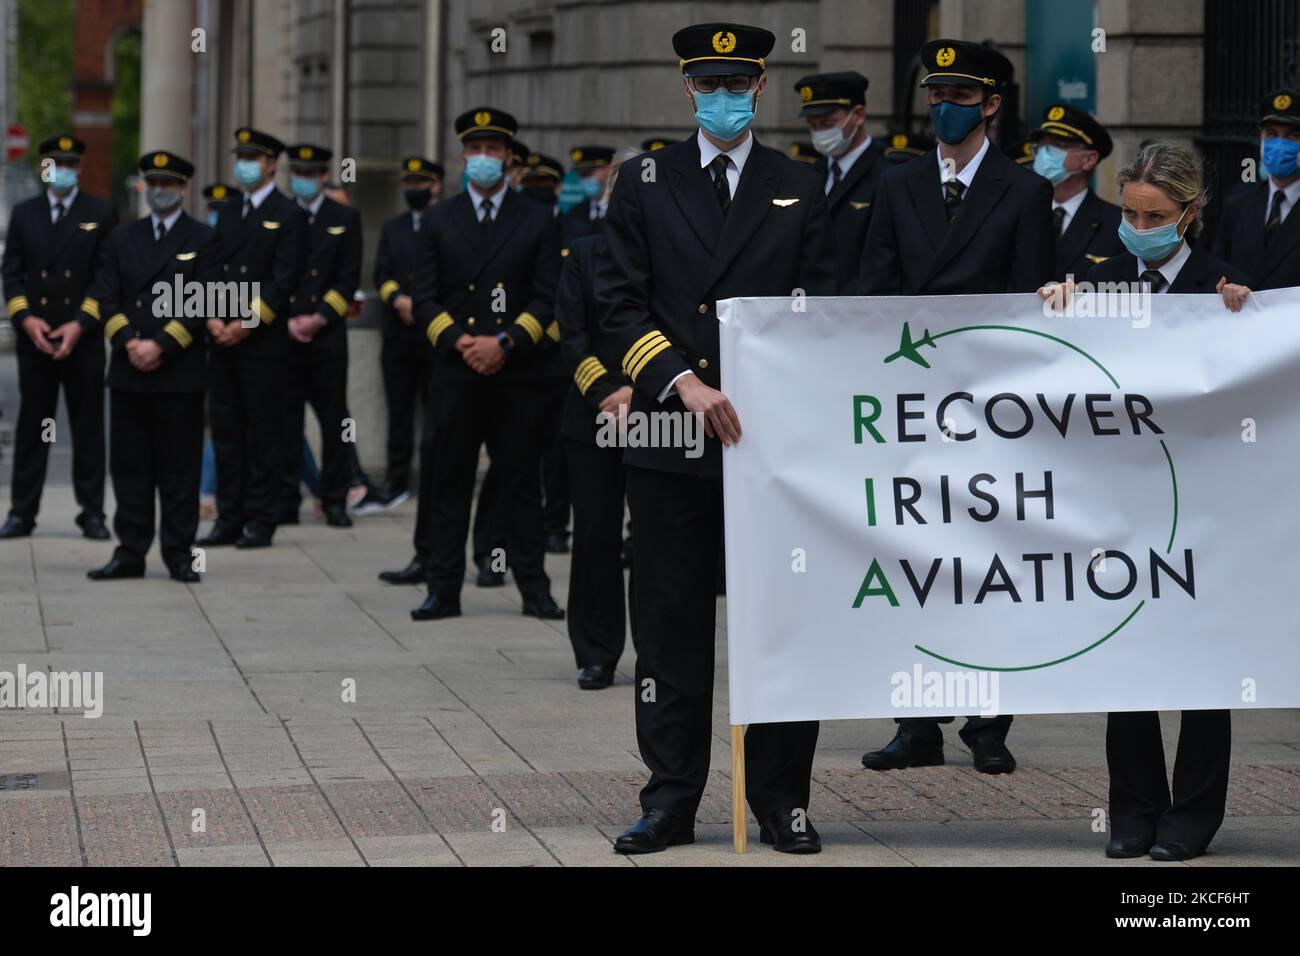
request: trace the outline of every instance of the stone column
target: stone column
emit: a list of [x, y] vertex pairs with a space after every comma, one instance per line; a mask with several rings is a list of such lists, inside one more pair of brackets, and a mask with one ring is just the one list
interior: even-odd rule
[[[191, 32], [194, 28], [190, 4], [156, 0], [146, 0], [143, 7], [141, 69], [140, 147], [142, 152], [160, 149], [171, 151], [194, 161], [192, 119], [194, 114], [192, 80], [194, 74]], [[142, 215], [148, 210], [141, 195], [140, 210]]]

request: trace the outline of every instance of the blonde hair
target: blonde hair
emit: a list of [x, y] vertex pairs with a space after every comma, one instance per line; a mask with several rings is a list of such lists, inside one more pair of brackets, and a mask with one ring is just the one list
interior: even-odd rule
[[1201, 214], [1208, 201], [1208, 192], [1205, 185], [1204, 162], [1197, 150], [1169, 141], [1149, 141], [1141, 147], [1133, 163], [1121, 169], [1115, 180], [1121, 190], [1129, 182], [1150, 184], [1160, 189], [1184, 208], [1193, 203], [1198, 206], [1195, 220], [1188, 225], [1186, 234], [1195, 239], [1202, 230]]

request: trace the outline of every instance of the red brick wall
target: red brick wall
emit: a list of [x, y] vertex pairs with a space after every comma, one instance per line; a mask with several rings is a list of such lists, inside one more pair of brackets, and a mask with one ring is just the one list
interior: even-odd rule
[[110, 46], [125, 28], [139, 28], [141, 21], [141, 0], [77, 0], [75, 8], [73, 77], [72, 86], [74, 133], [86, 143], [87, 149], [82, 165], [80, 184], [86, 191], [102, 197], [110, 196], [111, 127], [109, 114], [112, 89], [108, 72], [111, 62]]

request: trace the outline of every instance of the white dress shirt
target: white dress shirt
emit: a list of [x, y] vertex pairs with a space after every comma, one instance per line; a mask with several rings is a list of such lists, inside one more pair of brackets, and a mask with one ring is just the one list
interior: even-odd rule
[[79, 187], [74, 186], [68, 193], [61, 197], [56, 194], [51, 190], [47, 190], [47, 195], [50, 205], [50, 214], [52, 223], [57, 223], [58, 220], [57, 205], [62, 204], [65, 210], [64, 215], [66, 216], [70, 211], [72, 205], [79, 191]]
[[954, 178], [963, 184], [963, 197], [972, 184], [979, 167], [989, 148], [989, 141], [986, 136], [979, 151], [966, 165], [963, 169], [956, 173], [955, 177], [949, 175], [949, 170], [940, 151], [936, 148], [936, 155], [940, 171], [941, 195], [944, 195], [943, 186], [949, 179]]
[[[1155, 294], [1163, 294], [1168, 292], [1182, 268], [1190, 257], [1190, 248], [1184, 240], [1174, 255], [1157, 270], [1165, 278], [1165, 285]], [[1139, 258], [1138, 262], [1139, 276], [1149, 268], [1146, 262]]]
[[871, 145], [872, 137], [868, 134], [861, 144], [843, 155], [838, 157], [828, 157], [827, 174], [824, 190], [828, 195], [834, 186], [833, 166], [838, 166], [840, 170], [841, 180], [847, 175], [855, 163]]
[[158, 237], [158, 231], [160, 223], [162, 224], [168, 234], [170, 234], [176, 222], [179, 218], [183, 210], [182, 205], [178, 204], [176, 208], [166, 216], [161, 218], [155, 213], [151, 213], [151, 225], [153, 236], [156, 240]]
[[484, 213], [481, 205], [486, 198], [491, 204], [493, 221], [499, 216], [502, 203], [506, 192], [506, 188], [498, 188], [496, 192], [489, 196], [479, 191], [473, 184], [468, 184], [468, 190], [473, 202], [476, 218], [482, 223]]
[[1074, 217], [1087, 194], [1088, 190], [1084, 189], [1072, 197], [1062, 202], [1058, 202], [1053, 198], [1052, 209], [1063, 208], [1065, 212], [1061, 227], [1062, 235], [1067, 230]]
[[1296, 204], [1297, 200], [1300, 199], [1300, 179], [1283, 188], [1278, 186], [1270, 176], [1269, 183], [1269, 193], [1265, 213], [1265, 222], [1267, 222], [1274, 200], [1274, 195], [1280, 191], [1285, 195], [1280, 208], [1281, 219], [1284, 221]]
[[262, 203], [275, 187], [274, 180], [268, 180], [265, 184], [256, 191], [252, 193], [245, 193], [247, 203], [250, 204], [252, 209], [258, 209]]

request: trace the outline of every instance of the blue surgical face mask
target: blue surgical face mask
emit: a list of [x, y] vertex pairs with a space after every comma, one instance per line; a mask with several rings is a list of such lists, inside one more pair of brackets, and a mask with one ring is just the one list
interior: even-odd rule
[[217, 210], [213, 209], [208, 211], [207, 216], [207, 223], [211, 228], [216, 228], [218, 222], [219, 214]]
[[77, 168], [55, 165], [49, 186], [55, 192], [61, 194], [69, 192], [77, 185], [79, 172]]
[[1059, 185], [1069, 178], [1073, 173], [1065, 167], [1065, 161], [1068, 155], [1065, 149], [1046, 144], [1041, 144], [1037, 148], [1033, 165], [1034, 171], [1051, 182], [1054, 186]]
[[603, 193], [603, 187], [597, 178], [593, 175], [582, 180], [581, 185], [582, 190], [586, 198], [591, 199], [595, 199]]
[[234, 165], [234, 176], [244, 187], [256, 186], [262, 179], [262, 167], [259, 161], [250, 159], [237, 159]]
[[731, 93], [722, 87], [711, 94], [694, 93], [696, 121], [704, 130], [720, 140], [729, 141], [736, 139], [748, 128], [755, 115], [754, 103], [756, 98], [754, 93]]
[[291, 190], [295, 196], [309, 203], [313, 201], [319, 194], [321, 190], [321, 184], [319, 179], [309, 177], [291, 176]]
[[1297, 171], [1297, 159], [1300, 154], [1300, 142], [1282, 136], [1274, 136], [1263, 140], [1261, 153], [1266, 175], [1284, 179], [1294, 175]]
[[1177, 229], [1186, 214], [1186, 209], [1175, 222], [1144, 230], [1135, 229], [1126, 219], [1122, 219], [1118, 230], [1118, 234], [1124, 246], [1133, 256], [1146, 262], [1163, 260], [1172, 254], [1182, 241]]
[[503, 163], [501, 159], [482, 154], [478, 154], [467, 158], [465, 172], [470, 183], [481, 189], [490, 189], [494, 187], [501, 181], [503, 173]]
[[936, 137], [942, 142], [949, 145], [955, 145], [964, 141], [983, 119], [981, 104], [963, 105], [944, 100], [929, 107], [932, 124]]

